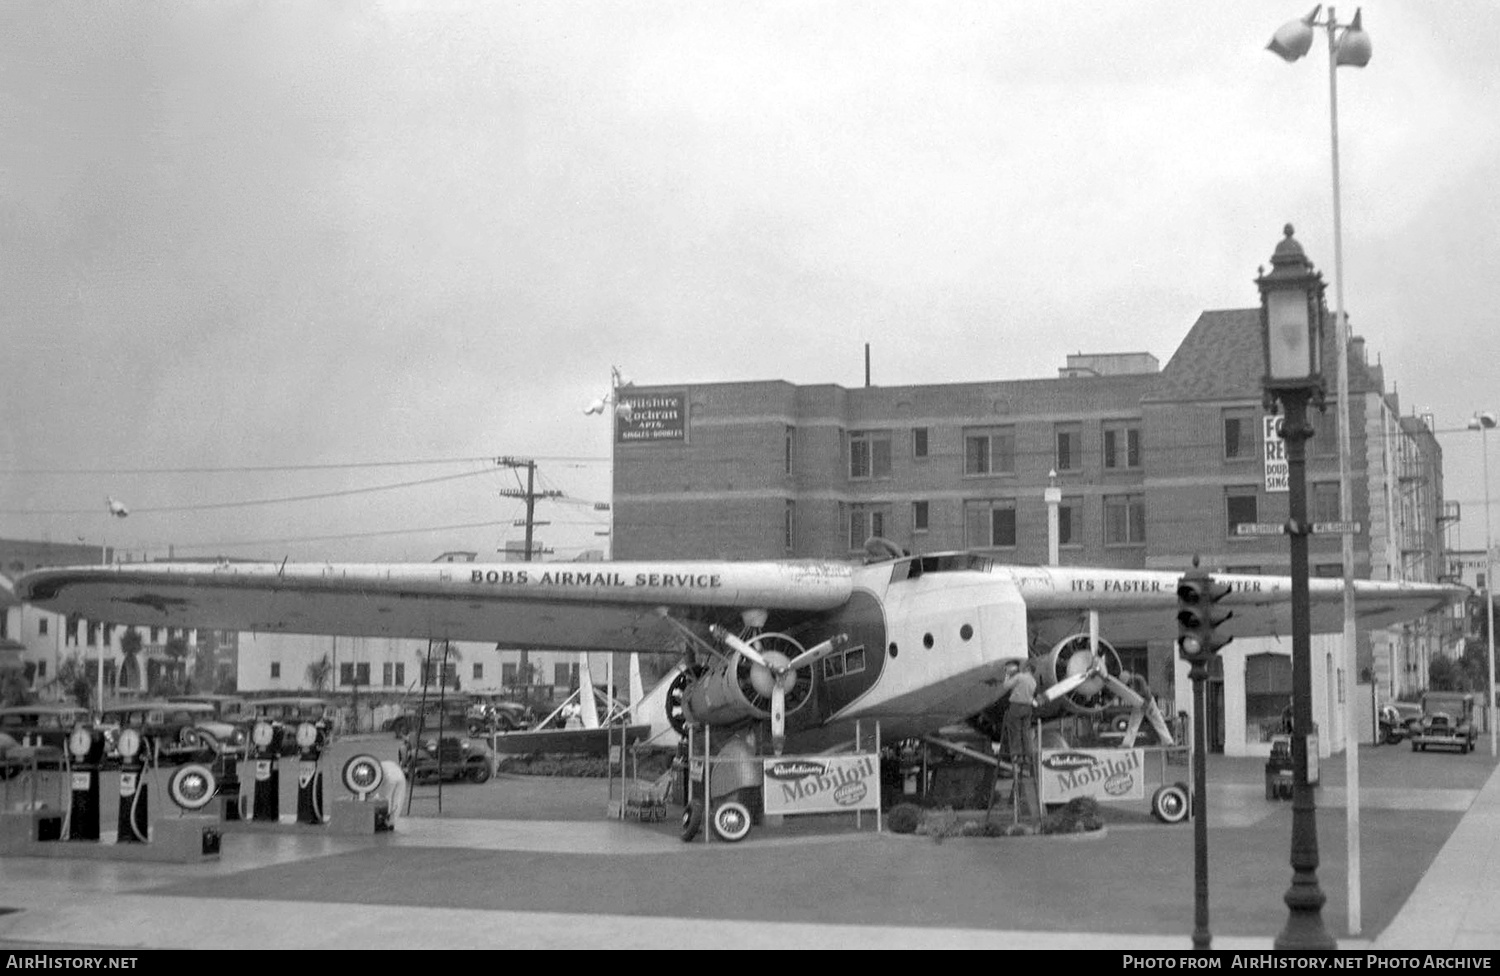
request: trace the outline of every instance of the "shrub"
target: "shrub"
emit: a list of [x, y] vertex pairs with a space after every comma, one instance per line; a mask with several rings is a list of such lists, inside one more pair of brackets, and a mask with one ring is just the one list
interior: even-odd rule
[[900, 803], [889, 811], [886, 818], [887, 827], [892, 833], [905, 834], [914, 833], [922, 823], [923, 813], [920, 807], [911, 803]]

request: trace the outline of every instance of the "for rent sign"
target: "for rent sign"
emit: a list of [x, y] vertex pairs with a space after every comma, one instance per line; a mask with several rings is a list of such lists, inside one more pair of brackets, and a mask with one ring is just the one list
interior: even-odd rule
[[834, 756], [784, 757], [764, 760], [764, 807], [767, 814], [795, 814], [879, 810], [879, 765], [876, 755], [872, 753]]
[[1289, 492], [1289, 464], [1286, 454], [1284, 441], [1281, 436], [1282, 417], [1272, 415], [1263, 417], [1264, 476], [1266, 492]]
[[616, 441], [621, 444], [648, 441], [687, 441], [687, 408], [685, 391], [644, 394], [618, 393], [622, 409], [616, 412]]
[[1143, 749], [1068, 749], [1064, 750], [1043, 750], [1041, 758], [1040, 786], [1042, 803], [1063, 803], [1075, 797], [1086, 796], [1102, 801], [1143, 799], [1145, 794], [1143, 775]]

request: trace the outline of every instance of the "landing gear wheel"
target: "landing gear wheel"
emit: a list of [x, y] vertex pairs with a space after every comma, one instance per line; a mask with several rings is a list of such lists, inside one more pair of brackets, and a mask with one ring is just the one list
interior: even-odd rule
[[1185, 785], [1180, 783], [1159, 787], [1152, 796], [1151, 811], [1154, 817], [1164, 823], [1173, 824], [1182, 822], [1188, 818], [1191, 808], [1189, 791]]
[[748, 808], [740, 801], [728, 801], [718, 806], [714, 811], [712, 821], [715, 836], [727, 842], [737, 842], [745, 838], [750, 832], [752, 825], [752, 817]]
[[696, 838], [703, 826], [704, 811], [702, 802], [698, 800], [692, 800], [686, 804], [682, 815], [680, 835], [683, 842], [689, 842]]

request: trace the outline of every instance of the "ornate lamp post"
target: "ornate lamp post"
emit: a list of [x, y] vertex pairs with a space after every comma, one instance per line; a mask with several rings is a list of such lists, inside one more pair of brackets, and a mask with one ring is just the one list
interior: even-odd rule
[[1497, 426], [1496, 414], [1489, 412], [1475, 413], [1468, 425], [1468, 429], [1480, 431], [1482, 440], [1484, 475], [1486, 565], [1485, 588], [1486, 594], [1487, 624], [1488, 698], [1485, 711], [1490, 734], [1490, 751], [1493, 758], [1497, 753], [1497, 737], [1495, 699], [1495, 683], [1496, 679], [1495, 656], [1493, 581], [1493, 542], [1491, 532], [1487, 442], [1487, 431]]
[[1318, 853], [1315, 803], [1308, 777], [1308, 736], [1312, 727], [1311, 661], [1305, 442], [1313, 432], [1308, 422], [1308, 403], [1323, 406], [1322, 352], [1325, 284], [1293, 236], [1293, 227], [1289, 224], [1272, 257], [1272, 271], [1258, 275], [1266, 369], [1263, 384], [1268, 411], [1279, 402], [1284, 415], [1282, 429], [1289, 469], [1289, 514], [1293, 679], [1293, 825], [1290, 861], [1295, 873], [1284, 899], [1290, 911], [1286, 926], [1274, 942], [1278, 949], [1318, 949], [1335, 947], [1335, 941], [1322, 922], [1321, 909], [1326, 900], [1317, 880]]

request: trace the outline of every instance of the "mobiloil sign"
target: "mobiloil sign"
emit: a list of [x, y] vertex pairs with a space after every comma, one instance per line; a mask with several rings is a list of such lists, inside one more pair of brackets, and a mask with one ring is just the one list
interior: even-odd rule
[[767, 814], [787, 814], [839, 812], [879, 808], [879, 769], [875, 754], [853, 754], [841, 756], [787, 757], [764, 760], [764, 807]]
[[1044, 751], [1041, 760], [1041, 790], [1043, 803], [1065, 802], [1075, 797], [1086, 796], [1102, 801], [1144, 799], [1143, 764], [1143, 750], [1104, 749], [1100, 750], [1070, 749], [1058, 751]]

